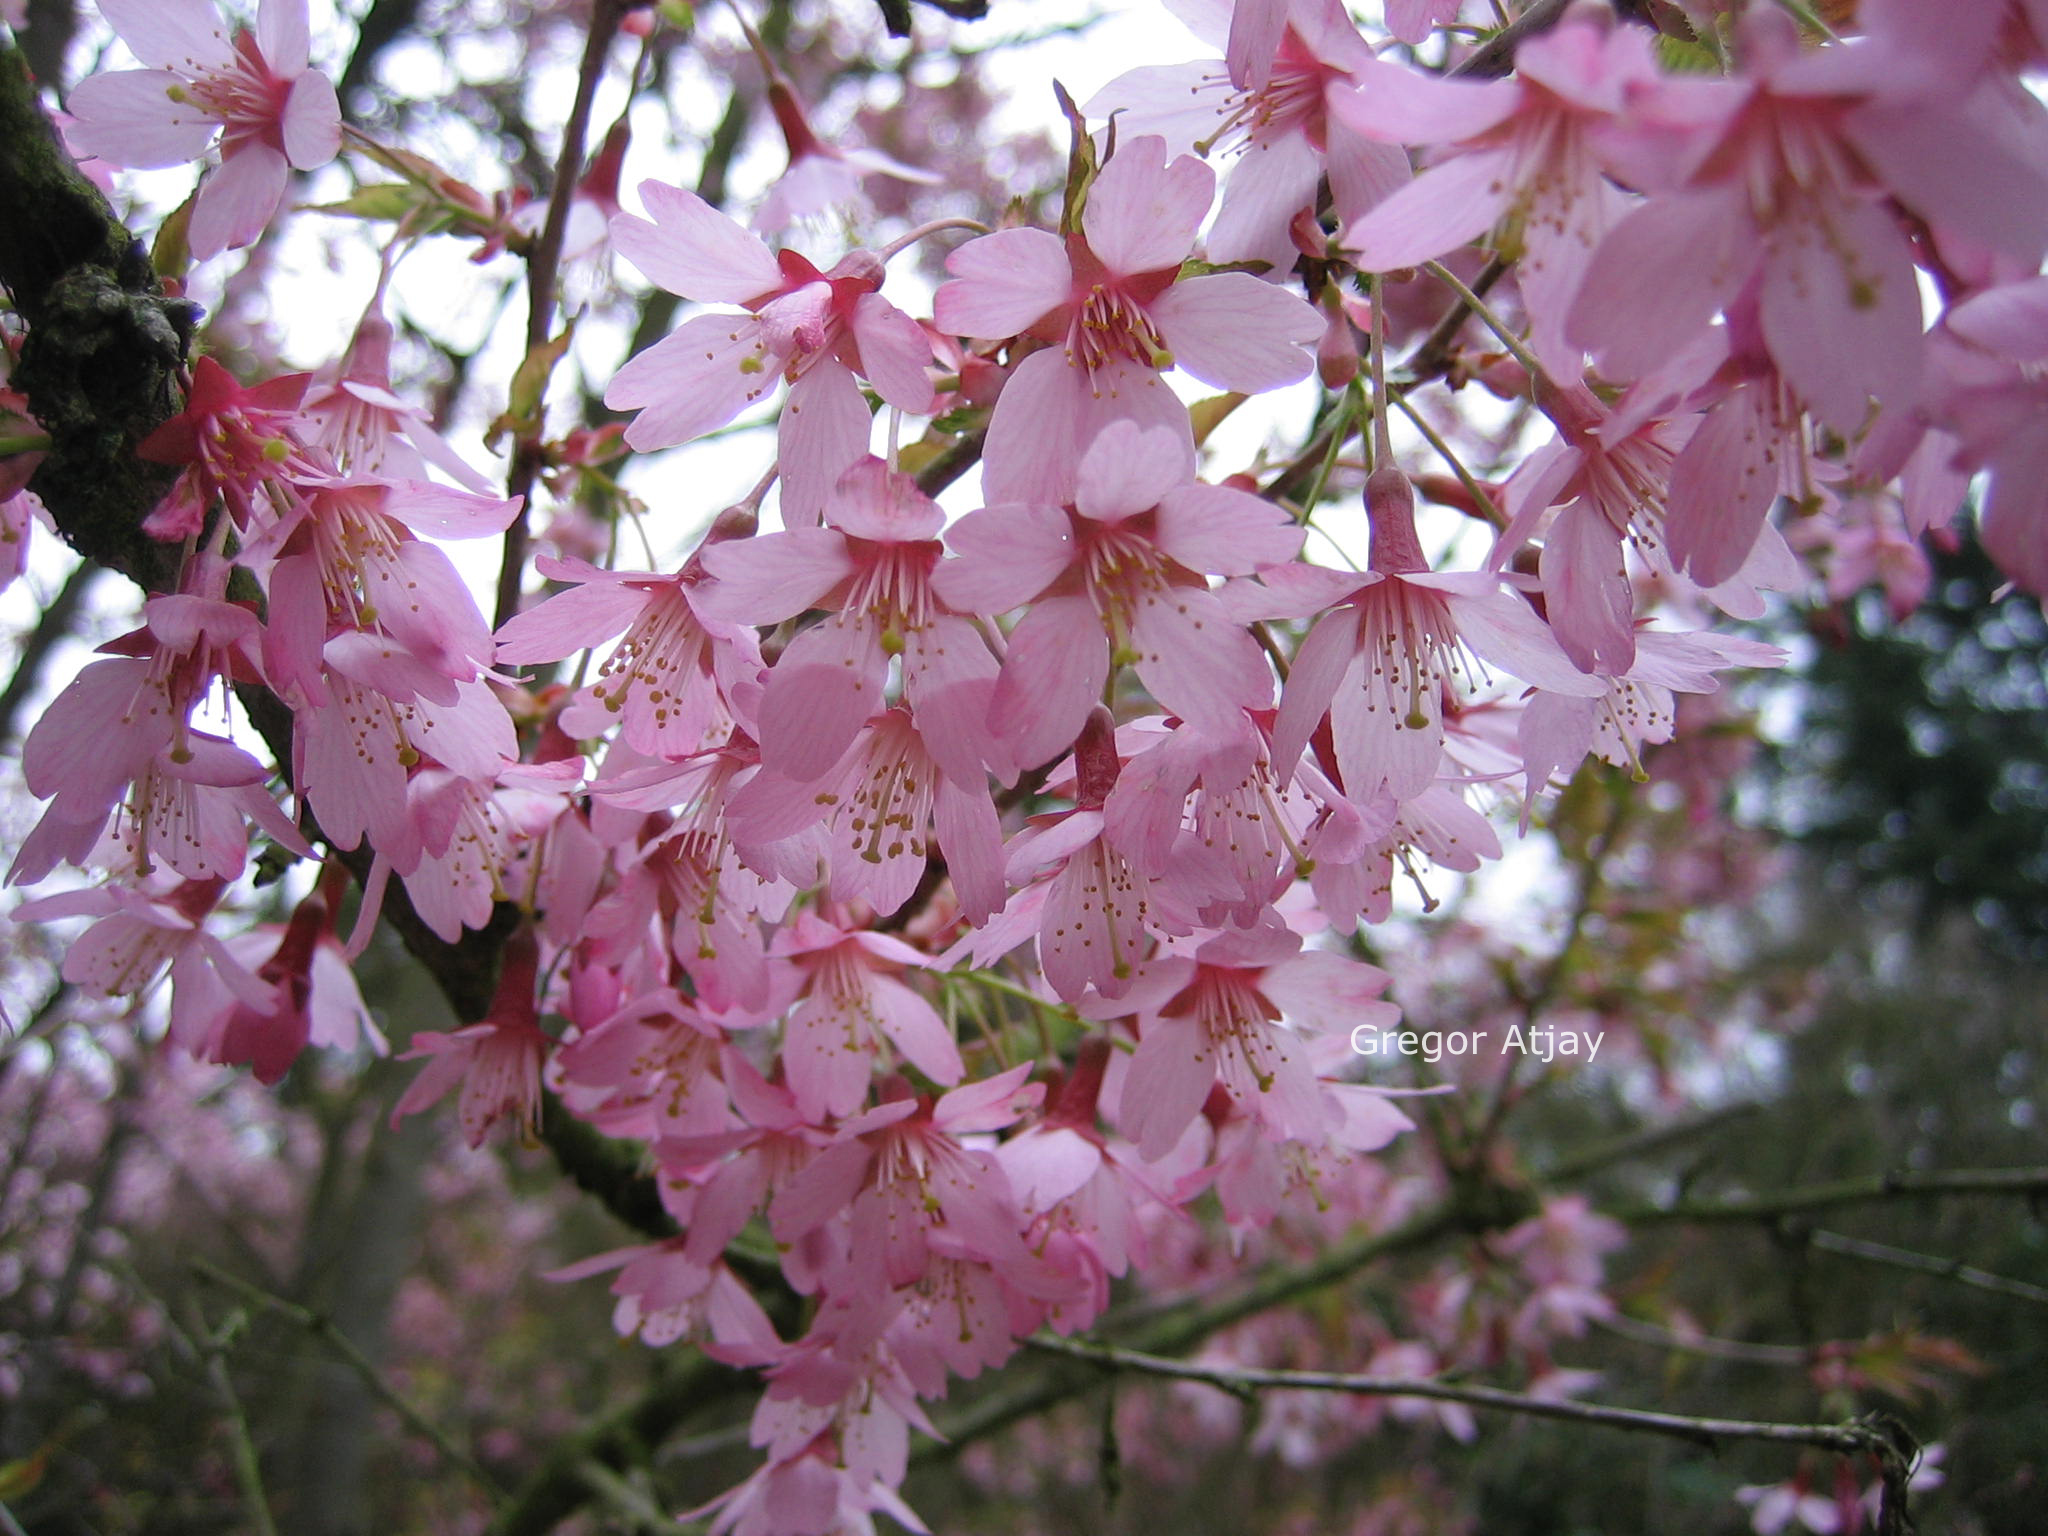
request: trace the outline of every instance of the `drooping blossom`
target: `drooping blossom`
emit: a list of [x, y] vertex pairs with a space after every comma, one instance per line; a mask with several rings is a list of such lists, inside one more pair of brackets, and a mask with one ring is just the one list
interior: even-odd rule
[[1228, 932], [1206, 939], [1194, 953], [1157, 959], [1146, 965], [1130, 991], [1113, 1005], [1082, 1004], [1091, 1017], [1135, 1017], [1140, 1042], [1122, 1086], [1120, 1125], [1149, 1161], [1170, 1153], [1218, 1083], [1240, 1110], [1257, 1121], [1268, 1139], [1319, 1142], [1325, 1129], [1325, 1112], [1305, 1038], [1282, 1019], [1314, 1031], [1367, 1025], [1384, 1028], [1399, 1020], [1399, 1008], [1380, 999], [1389, 978], [1375, 967], [1326, 951], [1302, 950], [1300, 937], [1272, 921], [1254, 929]]
[[742, 691], [755, 685], [763, 664], [753, 630], [707, 614], [702, 603], [705, 549], [723, 540], [741, 538], [752, 526], [752, 514], [729, 512], [720, 516], [701, 547], [676, 574], [606, 571], [582, 561], [539, 557], [537, 569], [555, 581], [575, 584], [507, 622], [497, 633], [496, 660], [513, 665], [554, 661], [617, 636], [619, 641], [597, 670], [596, 680], [579, 690], [562, 715], [562, 726], [580, 738], [598, 736], [616, 719], [629, 746], [650, 756], [677, 758], [723, 743], [739, 717], [751, 724], [751, 712], [738, 702]]
[[425, 411], [393, 394], [389, 363], [394, 330], [375, 302], [359, 322], [346, 354], [335, 367], [322, 371], [306, 389], [298, 409], [313, 422], [312, 442], [326, 449], [344, 472], [384, 480], [426, 481], [430, 464], [473, 493], [488, 494], [491, 482], [465, 461], [432, 425]]
[[1248, 574], [1261, 566], [1292, 559], [1303, 533], [1272, 505], [1245, 492], [1195, 481], [1192, 452], [1181, 434], [1119, 421], [1106, 428], [1088, 449], [1075, 473], [1071, 506], [998, 504], [968, 515], [948, 530], [956, 554], [933, 578], [937, 593], [963, 611], [1001, 613], [1030, 603], [1030, 611], [1013, 632], [990, 708], [992, 724], [1023, 766], [1039, 763], [1071, 746], [1114, 668], [1131, 665], [1159, 704], [1197, 729], [1233, 729], [1241, 711], [1271, 703], [1271, 674], [1255, 642], [1220, 606], [1203, 576]]
[[1527, 603], [1503, 590], [1498, 580], [1476, 573], [1430, 573], [1415, 530], [1413, 485], [1401, 470], [1388, 468], [1370, 476], [1365, 500], [1373, 541], [1365, 576], [1297, 568], [1272, 576], [1276, 611], [1323, 612], [1297, 652], [1273, 730], [1272, 762], [1286, 772], [1328, 715], [1335, 763], [1347, 799], [1366, 806], [1383, 792], [1404, 803], [1426, 790], [1438, 773], [1443, 751], [1446, 694], [1474, 654], [1515, 676], [1566, 692], [1598, 693], [1598, 681], [1581, 677]]
[[708, 546], [703, 565], [717, 580], [695, 599], [702, 611], [722, 619], [753, 624], [778, 623], [816, 607], [827, 617], [795, 635], [773, 665], [760, 700], [759, 739], [764, 766], [795, 779], [814, 779], [832, 767], [863, 725], [883, 708], [891, 658], [901, 657], [904, 700], [928, 749], [963, 786], [1006, 761], [982, 723], [995, 682], [996, 662], [966, 614], [983, 610], [947, 604], [936, 577], [945, 515], [909, 476], [892, 471], [881, 460], [866, 456], [840, 476], [826, 507], [826, 527], [797, 529]]
[[814, 526], [839, 475], [867, 451], [870, 417], [854, 376], [866, 377], [884, 400], [902, 410], [921, 414], [931, 406], [930, 347], [916, 323], [877, 292], [884, 274], [879, 257], [857, 250], [825, 272], [794, 250], [777, 251], [690, 192], [649, 180], [640, 189], [653, 220], [622, 214], [612, 224], [618, 250], [660, 287], [698, 302], [739, 305], [744, 312], [698, 315], [620, 369], [605, 392], [608, 407], [639, 412], [626, 432], [629, 444], [641, 452], [685, 443], [731, 421], [748, 403], [764, 398], [785, 378], [791, 385], [780, 434], [783, 517], [791, 527]]
[[1174, 365], [1215, 388], [1258, 393], [1307, 376], [1322, 325], [1312, 306], [1243, 271], [1180, 276], [1213, 195], [1214, 172], [1188, 155], [1171, 158], [1161, 137], [1143, 136], [1122, 143], [1091, 185], [1079, 232], [1065, 240], [1045, 230], [1014, 228], [969, 241], [947, 259], [950, 274], [935, 300], [935, 322], [950, 334], [988, 340], [1028, 335], [1048, 344], [1022, 361], [1004, 387], [990, 422], [984, 460], [984, 492], [991, 503], [1065, 504], [1074, 501], [1077, 466], [1097, 436], [1114, 420], [1168, 430], [1191, 442], [1185, 410], [1160, 375]]
[[261, 0], [255, 29], [237, 28], [231, 36], [209, 0], [99, 0], [100, 12], [147, 69], [88, 76], [71, 92], [72, 142], [109, 164], [137, 168], [166, 167], [199, 157], [220, 132], [221, 165], [201, 185], [187, 230], [191, 253], [200, 260], [249, 244], [264, 229], [283, 196], [290, 169], [312, 170], [332, 160], [341, 145], [340, 109], [332, 82], [309, 66], [310, 38], [306, 0]]
[[1622, 218], [1596, 251], [1566, 328], [1610, 377], [1633, 378], [1687, 344], [1758, 275], [1762, 335], [1781, 372], [1814, 416], [1845, 435], [1861, 427], [1872, 399], [1898, 410], [1912, 407], [1922, 372], [1921, 303], [1912, 250], [1880, 198], [1887, 192], [1919, 215], [2032, 261], [2048, 243], [2048, 193], [2016, 115], [1979, 112], [1938, 53], [1916, 45], [1915, 7], [1882, 6], [1873, 33], [1856, 47], [1807, 52], [1790, 17], [1773, 7], [1748, 8], [1739, 23], [1742, 73], [1730, 82], [1667, 81], [1633, 99], [1631, 181], [1653, 189], [1648, 202]]
[[861, 183], [872, 175], [924, 186], [938, 185], [942, 178], [931, 172], [902, 163], [876, 149], [839, 145], [817, 134], [792, 85], [762, 53], [768, 68], [767, 99], [788, 150], [788, 165], [760, 203], [753, 220], [755, 229], [771, 234], [842, 211], [856, 215], [869, 211]]
[[1516, 278], [1532, 318], [1535, 354], [1549, 367], [1568, 377], [1579, 369], [1580, 355], [1564, 338], [1565, 317], [1594, 249], [1626, 208], [1621, 195], [1605, 177], [1592, 139], [1621, 112], [1629, 91], [1654, 79], [1651, 36], [1646, 30], [1571, 17], [1547, 33], [1526, 40], [1516, 51], [1516, 79], [1481, 83], [1428, 76], [1388, 63], [1361, 73], [1359, 87], [1333, 99], [1333, 110], [1356, 131], [1396, 142], [1450, 145], [1452, 150], [1409, 184], [1345, 227], [1341, 239], [1363, 271], [1409, 268], [1440, 257], [1498, 226], [1497, 246], [1517, 253]]
[[877, 1049], [885, 1039], [931, 1081], [948, 1088], [960, 1083], [965, 1069], [948, 1025], [924, 998], [898, 978], [902, 970], [930, 966], [930, 958], [893, 936], [873, 931], [843, 928], [807, 911], [777, 937], [772, 950], [778, 957], [794, 962], [804, 976], [799, 1000], [786, 1019], [783, 1062], [799, 1111], [813, 1123], [853, 1113], [865, 1100], [874, 1071]]
[[[1234, 78], [1223, 58], [1131, 70], [1104, 87], [1084, 107], [1090, 117], [1115, 117], [1121, 135], [1160, 135], [1171, 153], [1230, 156], [1219, 213], [1206, 241], [1209, 258], [1220, 263], [1265, 261], [1276, 278], [1292, 271], [1297, 253], [1293, 231], [1297, 216], [1314, 209], [1318, 185], [1326, 175], [1337, 218], [1348, 225], [1409, 179], [1406, 153], [1355, 132], [1336, 107], [1374, 56], [1370, 47], [1335, 0], [1288, 0], [1284, 25], [1270, 59], [1245, 78]], [[1177, 14], [1221, 55], [1229, 45], [1224, 8], [1185, 6]]]
[[815, 778], [797, 778], [766, 767], [733, 796], [729, 811], [736, 834], [748, 843], [777, 842], [822, 824], [831, 874], [829, 893], [835, 900], [863, 900], [883, 917], [899, 911], [915, 892], [934, 850], [942, 856], [964, 915], [973, 923], [987, 919], [1003, 902], [1001, 833], [985, 775], [976, 767], [963, 782], [935, 757], [910, 713], [899, 706], [876, 716], [858, 733], [841, 759]]
[[522, 1138], [530, 1142], [538, 1135], [541, 1094], [541, 1070], [551, 1042], [538, 1026], [536, 987], [539, 949], [531, 929], [523, 926], [505, 945], [496, 991], [485, 1020], [451, 1032], [421, 1031], [413, 1036], [411, 1047], [400, 1059], [426, 1062], [392, 1110], [392, 1124], [427, 1107], [459, 1086], [459, 1118], [468, 1145], [478, 1148], [494, 1122], [509, 1116]]

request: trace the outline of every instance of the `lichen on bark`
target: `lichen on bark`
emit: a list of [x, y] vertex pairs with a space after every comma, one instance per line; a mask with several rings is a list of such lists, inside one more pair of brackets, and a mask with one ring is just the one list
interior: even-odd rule
[[51, 446], [31, 485], [67, 541], [85, 557], [128, 575], [152, 591], [169, 585], [179, 551], [150, 539], [140, 525], [170, 484], [175, 472], [137, 457], [136, 445], [183, 404], [178, 382], [196, 310], [188, 301], [165, 295], [142, 248], [67, 153], [42, 108], [20, 51], [0, 45], [0, 268], [0, 278], [25, 329], [12, 381], [49, 437]]

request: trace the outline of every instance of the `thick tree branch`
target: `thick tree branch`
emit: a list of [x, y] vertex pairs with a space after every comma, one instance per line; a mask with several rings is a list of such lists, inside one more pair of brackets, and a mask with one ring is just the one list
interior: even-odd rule
[[39, 105], [22, 53], [0, 45], [0, 224], [0, 279], [27, 328], [13, 382], [52, 442], [31, 485], [69, 543], [87, 558], [127, 574], [148, 590], [164, 590], [174, 578], [178, 551], [146, 537], [140, 525], [174, 479], [173, 470], [137, 458], [135, 446], [182, 405], [177, 383], [195, 311], [186, 301], [164, 297], [145, 255], [95, 186], [80, 174]]

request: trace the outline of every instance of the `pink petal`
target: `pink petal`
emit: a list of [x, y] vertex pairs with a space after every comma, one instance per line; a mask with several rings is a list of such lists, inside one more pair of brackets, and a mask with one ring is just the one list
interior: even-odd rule
[[256, 28], [256, 37], [261, 54], [273, 73], [282, 78], [290, 78], [307, 69], [310, 56], [310, 31], [306, 0], [260, 0]]
[[1003, 906], [1006, 893], [999, 822], [985, 784], [973, 787], [957, 784], [949, 777], [941, 777], [933, 802], [933, 822], [961, 912], [970, 924], [982, 925]]
[[1068, 515], [1054, 506], [1008, 505], [976, 510], [953, 524], [946, 532], [947, 541], [959, 558], [944, 561], [933, 571], [933, 588], [947, 605], [962, 614], [1001, 615], [1028, 602], [1050, 587], [1075, 558], [1077, 547]]
[[991, 723], [1015, 751], [1020, 768], [1035, 766], [1070, 748], [1108, 677], [1110, 645], [1089, 602], [1081, 597], [1060, 597], [1039, 602], [1011, 634], [1007, 656], [991, 707]]
[[947, 258], [946, 267], [955, 280], [941, 286], [935, 298], [934, 322], [947, 334], [995, 341], [1021, 333], [1068, 300], [1073, 281], [1070, 263], [1061, 239], [1046, 231], [1026, 228], [1002, 231], [967, 242]]
[[1603, 374], [1626, 380], [1650, 371], [1689, 344], [1735, 296], [1756, 266], [1761, 244], [1739, 187], [1715, 188], [1661, 195], [1628, 215], [1606, 236], [1590, 263], [1566, 323], [1566, 337], [1594, 354]]
[[1304, 379], [1313, 365], [1310, 349], [1323, 333], [1324, 323], [1315, 310], [1298, 297], [1247, 273], [1220, 273], [1178, 281], [1150, 305], [1150, 313], [1179, 366], [1203, 382], [1222, 389], [1257, 393]]
[[1361, 270], [1381, 272], [1414, 266], [1442, 256], [1474, 240], [1497, 222], [1513, 195], [1511, 154], [1505, 150], [1486, 150], [1458, 156], [1425, 172], [1377, 205], [1341, 236]]
[[295, 78], [286, 104], [281, 125], [285, 154], [292, 167], [302, 170], [314, 169], [329, 163], [339, 152], [341, 140], [340, 108], [334, 86], [325, 75], [308, 70]]
[[1232, 7], [1226, 47], [1226, 59], [1230, 80], [1241, 88], [1262, 89], [1270, 80], [1289, 19], [1290, 6], [1287, 0], [1237, 0]]
[[1333, 205], [1340, 229], [1349, 226], [1413, 179], [1407, 153], [1394, 145], [1380, 143], [1364, 136], [1334, 117], [1327, 125], [1325, 158]]
[[90, 75], [74, 87], [68, 104], [75, 117], [67, 136], [78, 153], [92, 155], [113, 165], [136, 168], [158, 168], [189, 162], [205, 152], [220, 124], [190, 103], [174, 100], [168, 92], [184, 89], [184, 78], [165, 69]]
[[1187, 155], [1168, 163], [1163, 139], [1141, 136], [1122, 143], [1090, 188], [1082, 223], [1089, 247], [1113, 275], [1136, 275], [1177, 267], [1193, 247], [1195, 234], [1213, 199], [1214, 175], [1205, 164]]
[[997, 662], [975, 628], [964, 619], [942, 615], [911, 635], [903, 657], [904, 690], [927, 749], [948, 775], [963, 785], [982, 783], [984, 767], [1007, 768], [1008, 754], [992, 736], [985, 721], [998, 676]]
[[[826, 1148], [780, 1190], [768, 1209], [770, 1229], [778, 1242], [789, 1243], [820, 1226], [848, 1207], [864, 1181], [873, 1153], [859, 1141], [846, 1141]], [[822, 1120], [823, 1114], [804, 1107], [803, 1097], [799, 1095], [799, 1111], [812, 1123]]]
[[1213, 67], [1198, 62], [1140, 67], [1121, 74], [1081, 105], [1085, 117], [1104, 120], [1114, 112], [1121, 135], [1162, 137], [1170, 154], [1195, 153], [1197, 144], [1216, 134], [1229, 107], [1230, 85], [1213, 72]]
[[1230, 487], [1191, 483], [1168, 491], [1160, 501], [1155, 522], [1157, 543], [1172, 557], [1195, 572], [1219, 575], [1246, 575], [1262, 566], [1292, 561], [1302, 547], [1304, 532], [1283, 510], [1260, 497]]
[[1509, 118], [1524, 101], [1523, 88], [1510, 81], [1448, 80], [1390, 62], [1378, 61], [1356, 73], [1356, 89], [1333, 88], [1328, 99], [1333, 116], [1360, 134], [1394, 144], [1437, 144], [1473, 139]]
[[614, 217], [610, 230], [617, 249], [656, 285], [684, 297], [707, 303], [745, 304], [782, 289], [785, 280], [775, 257], [757, 237], [689, 191], [651, 180], [641, 183], [640, 195], [655, 222], [624, 214]]
[[1446, 592], [1460, 641], [1483, 661], [1533, 686], [1566, 694], [1595, 697], [1605, 692], [1605, 683], [1580, 671], [1563, 652], [1551, 629], [1519, 594], [1501, 589], [1494, 579], [1481, 573], [1449, 573], [1403, 577], [1412, 584]]
[[1304, 1024], [1317, 1031], [1345, 1031], [1360, 1021], [1396, 1010], [1382, 999], [1390, 978], [1382, 969], [1331, 951], [1310, 949], [1268, 968], [1259, 986], [1262, 993], [1278, 1006], [1289, 1021]]
[[1082, 516], [1101, 521], [1116, 521], [1153, 509], [1169, 491], [1193, 478], [1196, 460], [1188, 440], [1169, 429], [1143, 429], [1130, 421], [1116, 421], [1105, 427], [1085, 451], [1078, 472], [1074, 507]]
[[1276, 773], [1290, 773], [1321, 720], [1328, 711], [1359, 644], [1357, 613], [1353, 610], [1341, 610], [1323, 615], [1300, 645], [1290, 667], [1273, 730], [1271, 756]]
[[695, 592], [693, 605], [704, 617], [748, 624], [776, 624], [816, 606], [834, 586], [850, 577], [856, 569], [843, 534], [831, 529], [796, 529], [708, 545], [700, 553], [705, 567], [717, 581]]
[[1241, 710], [1267, 707], [1272, 701], [1272, 675], [1263, 653], [1248, 633], [1229, 619], [1206, 588], [1168, 588], [1144, 597], [1132, 619], [1132, 637], [1141, 651], [1136, 667], [1155, 699], [1169, 711], [1196, 725], [1219, 726], [1233, 724]]
[[834, 764], [869, 717], [883, 707], [882, 686], [887, 674], [887, 661], [872, 626], [836, 614], [800, 633], [782, 653], [769, 677], [760, 712], [762, 761], [790, 778], [804, 780], [819, 778]]
[[947, 1088], [960, 1082], [965, 1067], [949, 1029], [930, 1004], [901, 982], [889, 976], [877, 974], [868, 978], [869, 1004], [881, 1030], [912, 1065], [933, 1081]]
[[227, 30], [216, 7], [207, 0], [99, 0], [99, 11], [139, 60], [150, 66], [177, 68], [191, 76], [229, 66], [234, 61]]
[[[1062, 348], [1046, 348], [1027, 357], [1007, 380], [992, 416], [984, 453], [983, 492], [989, 503], [1071, 504], [1076, 494], [1076, 468], [1089, 445], [1109, 423], [1121, 420], [1171, 429], [1193, 447], [1186, 409], [1155, 371], [1118, 357], [1090, 375], [1068, 361]], [[1278, 293], [1255, 279], [1246, 279], [1263, 290]]]
[[1734, 576], [1744, 564], [1778, 492], [1780, 478], [1776, 432], [1762, 386], [1741, 386], [1714, 406], [1673, 463], [1666, 512], [1666, 535], [1671, 561], [1704, 587], [1716, 586]]
[[415, 532], [441, 539], [485, 537], [503, 533], [517, 516], [522, 500], [477, 494], [422, 481], [393, 482], [382, 510]]
[[221, 164], [201, 185], [189, 224], [189, 245], [195, 260], [207, 260], [224, 250], [244, 247], [258, 237], [281, 201], [290, 171], [284, 153], [263, 143], [244, 142], [228, 149]]
[[1870, 397], [1903, 410], [1915, 401], [1921, 369], [1921, 313], [1917, 275], [1908, 247], [1887, 212], [1872, 202], [1814, 210], [1814, 217], [1784, 219], [1770, 239], [1760, 296], [1762, 325], [1774, 362], [1815, 415], [1844, 434], [1854, 433], [1868, 413]]
[[890, 469], [882, 459], [868, 455], [840, 476], [827, 509], [830, 525], [855, 538], [894, 544], [936, 542], [945, 525], [945, 513], [921, 491], [912, 477]]
[[1220, 263], [1264, 260], [1278, 276], [1292, 269], [1296, 254], [1290, 225], [1296, 214], [1312, 205], [1324, 163], [1304, 134], [1294, 132], [1252, 140], [1226, 177], [1221, 205], [1206, 242], [1210, 260]]
[[1850, 114], [1843, 128], [1884, 184], [1911, 209], [1937, 224], [1957, 230], [2024, 261], [2037, 262], [2048, 243], [2048, 189], [2040, 168], [2022, 146], [1993, 131], [1974, 101], [1955, 107], [1920, 99], [1888, 109], [1872, 105]]
[[1584, 501], [1575, 501], [1556, 514], [1538, 561], [1551, 626], [1565, 652], [1583, 672], [1620, 676], [1634, 660], [1633, 599], [1625, 568], [1620, 535], [1602, 514]]
[[1215, 1070], [1206, 1030], [1192, 1020], [1159, 1018], [1149, 1021], [1127, 1073], [1122, 1094], [1120, 1127], [1147, 1161], [1157, 1161], [1171, 1151], [1184, 1131], [1195, 1120], [1215, 1081]]
[[818, 527], [841, 476], [867, 454], [873, 417], [851, 373], [840, 363], [827, 358], [803, 372], [790, 389], [779, 423], [780, 510], [787, 529], [812, 531]]
[[[696, 317], [622, 366], [605, 393], [605, 404], [615, 410], [640, 410], [626, 434], [629, 445], [642, 452], [682, 444], [729, 422], [749, 402], [760, 399], [778, 382], [775, 368], [763, 365], [759, 321], [747, 315], [708, 314]], [[743, 364], [752, 362], [755, 371], [744, 371]]]
[[2036, 277], [1974, 294], [1948, 311], [1944, 321], [1949, 330], [1997, 354], [2023, 362], [2037, 362], [2048, 358], [2048, 277]]
[[862, 371], [884, 401], [914, 414], [929, 413], [935, 397], [927, 368], [933, 359], [931, 340], [915, 321], [877, 293], [863, 294], [855, 304], [851, 325], [859, 348]]
[[457, 681], [458, 702], [450, 707], [424, 701], [415, 706], [412, 735], [415, 744], [459, 776], [485, 782], [493, 780], [505, 763], [518, 757], [516, 732], [503, 703], [485, 680]]

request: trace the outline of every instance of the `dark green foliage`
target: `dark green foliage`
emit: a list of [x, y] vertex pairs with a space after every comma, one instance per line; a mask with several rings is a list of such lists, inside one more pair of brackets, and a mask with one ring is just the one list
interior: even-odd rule
[[1935, 581], [1924, 606], [1903, 624], [1892, 623], [1876, 593], [1865, 593], [1819, 629], [1820, 653], [1799, 678], [1802, 731], [1777, 755], [1774, 819], [1823, 858], [1838, 877], [1858, 886], [1908, 890], [1923, 932], [1956, 914], [1975, 922], [2000, 951], [2032, 962], [2048, 956], [2048, 629], [2037, 600], [2020, 592], [1999, 593], [2003, 580], [1972, 541], [1952, 554], [1935, 553]]

